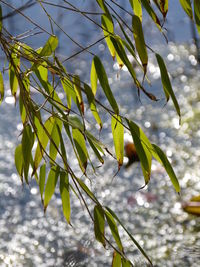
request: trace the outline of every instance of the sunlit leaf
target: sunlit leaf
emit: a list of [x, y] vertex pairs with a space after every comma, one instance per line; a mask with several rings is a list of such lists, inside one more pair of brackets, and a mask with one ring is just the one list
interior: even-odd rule
[[130, 261], [122, 258], [122, 267], [132, 267], [132, 265]]
[[72, 129], [72, 134], [75, 146], [79, 156], [80, 162], [80, 166], [83, 172], [84, 173], [85, 173], [87, 166], [88, 154], [84, 137], [82, 133], [77, 129]]
[[39, 180], [39, 186], [41, 197], [42, 201], [43, 199], [43, 194], [45, 185], [46, 171], [46, 164], [44, 164], [40, 167]]
[[193, 13], [192, 9], [191, 0], [179, 0], [181, 5], [188, 16], [192, 19], [193, 19]]
[[194, 0], [194, 12], [195, 20], [198, 32], [199, 32], [199, 36], [200, 34], [200, 4], [199, 0]]
[[106, 245], [104, 236], [105, 224], [105, 215], [103, 210], [101, 206], [97, 205], [94, 208], [94, 229], [96, 240], [97, 240], [101, 243], [102, 243], [105, 248]]
[[20, 144], [16, 147], [15, 152], [15, 164], [17, 171], [20, 176], [22, 181], [24, 180], [22, 180], [23, 178], [23, 157], [22, 148], [22, 144]]
[[155, 23], [156, 25], [159, 29], [160, 31], [161, 29], [161, 25], [159, 20], [155, 12], [151, 6], [150, 2], [148, 1], [150, 0], [141, 0], [141, 2], [143, 6], [151, 18]]
[[151, 144], [150, 142], [140, 127], [137, 126], [133, 121], [129, 121], [127, 120], [131, 133], [133, 139], [137, 154], [138, 155], [140, 160], [143, 173], [145, 181], [145, 185], [149, 183], [151, 172], [151, 164], [152, 160], [151, 149]]
[[70, 80], [66, 78], [63, 79], [61, 79], [61, 83], [66, 95], [67, 101], [67, 105], [70, 110], [71, 108], [71, 97], [76, 104], [76, 95], [72, 84]]
[[115, 251], [113, 252], [112, 267], [121, 267], [122, 262], [121, 259], [121, 255]]
[[117, 225], [115, 221], [115, 220], [110, 212], [106, 211], [105, 213], [106, 219], [112, 234], [113, 238], [114, 238], [117, 245], [120, 250], [123, 251], [123, 248], [121, 240], [119, 234]]
[[49, 37], [49, 38], [39, 54], [41, 57], [44, 56], [50, 56], [55, 50], [58, 45], [58, 38], [56, 36], [53, 36]]
[[81, 109], [82, 114], [84, 114], [84, 105], [82, 95], [81, 88], [80, 79], [78, 75], [75, 75], [73, 78], [74, 89], [75, 91], [79, 106], [80, 106], [80, 111]]
[[146, 70], [148, 61], [148, 56], [146, 47], [143, 32], [142, 25], [140, 20], [138, 16], [134, 15], [133, 14], [132, 20], [133, 32], [136, 48], [141, 61], [144, 69], [144, 74], [146, 74]]
[[154, 144], [152, 144], [153, 149], [152, 153], [156, 160], [158, 160], [164, 167], [171, 180], [172, 183], [177, 193], [178, 192], [179, 194], [180, 190], [180, 186], [178, 180], [170, 163], [167, 157], [159, 147]]
[[106, 209], [112, 216], [122, 227], [128, 235], [129, 237], [133, 242], [142, 254], [148, 261], [150, 264], [150, 266], [153, 266], [151, 261], [147, 254], [145, 252], [139, 244], [127, 229], [124, 225], [119, 219], [115, 213], [108, 207], [106, 207]]
[[132, 7], [134, 14], [139, 17], [142, 22], [142, 10], [141, 1], [139, 0], [129, 0], [130, 3]]
[[109, 16], [108, 16], [104, 14], [104, 15], [101, 16], [101, 22], [105, 38], [105, 40], [106, 42], [111, 55], [113, 58], [114, 60], [115, 56], [115, 50], [113, 45], [111, 41], [110, 40], [110, 34], [114, 34], [114, 28], [113, 23]]
[[1, 104], [4, 98], [4, 85], [2, 73], [0, 71], [0, 104]]
[[92, 61], [91, 69], [90, 78], [92, 91], [94, 96], [96, 95], [97, 87], [97, 76], [95, 68], [94, 61]]
[[65, 218], [70, 225], [70, 215], [71, 211], [70, 206], [70, 202], [69, 185], [69, 181], [68, 174], [65, 172], [61, 172], [60, 175], [60, 192], [62, 201], [63, 213], [65, 217]]
[[16, 97], [17, 90], [18, 88], [18, 80], [16, 74], [19, 70], [20, 63], [20, 59], [18, 53], [19, 49], [20, 51], [20, 46], [17, 44], [13, 47], [11, 55], [12, 61], [10, 61], [9, 68], [9, 77], [11, 92], [14, 97]]
[[85, 92], [88, 100], [89, 106], [90, 104], [90, 109], [96, 121], [100, 127], [101, 130], [102, 126], [102, 122], [96, 107], [95, 99], [91, 88], [86, 84], [84, 84], [84, 86]]
[[100, 60], [96, 55], [93, 60], [94, 60], [95, 69], [101, 86], [111, 106], [117, 115], [119, 113], [119, 109], [116, 101], [112, 93], [111, 89], [109, 85], [108, 79], [104, 68], [103, 65]]
[[54, 193], [58, 178], [59, 173], [59, 169], [60, 170], [58, 166], [54, 166], [50, 169], [49, 174], [47, 179], [46, 188], [45, 186], [44, 203], [44, 211], [46, 211], [46, 209], [52, 197], [52, 196]]
[[58, 127], [59, 128], [61, 132], [62, 128], [62, 121], [57, 118], [55, 122], [52, 130], [51, 133], [50, 145], [49, 150], [50, 161], [52, 161], [52, 164], [55, 160], [57, 155], [60, 142], [60, 135], [58, 131]]
[[108, 9], [104, 2], [104, 0], [96, 0], [100, 7], [107, 16], [112, 20], [112, 18]]
[[30, 162], [31, 157], [31, 153], [34, 142], [34, 133], [33, 133], [30, 125], [28, 124], [24, 127], [23, 131], [22, 140], [22, 151], [23, 155], [24, 169], [24, 177], [27, 183], [28, 183], [28, 174]]
[[35, 125], [37, 129], [37, 138], [39, 139], [35, 154], [34, 161], [34, 167], [33, 174], [37, 169], [41, 161], [45, 150], [49, 141], [53, 127], [55, 122], [55, 118], [51, 116], [51, 117], [48, 118], [44, 124], [45, 125], [41, 125], [40, 121], [35, 116]]
[[122, 165], [123, 165], [124, 151], [124, 126], [123, 128], [121, 117], [117, 115], [113, 115], [115, 116], [112, 116], [111, 123], [112, 132], [113, 136], [113, 140], [114, 144], [116, 157], [118, 162], [119, 170]]
[[177, 113], [181, 118], [180, 108], [174, 93], [172, 88], [170, 80], [168, 74], [167, 69], [165, 65], [164, 61], [160, 55], [158, 54], [156, 54], [157, 61], [160, 69], [162, 83], [164, 91], [166, 96], [166, 100], [168, 101], [170, 96], [174, 104]]

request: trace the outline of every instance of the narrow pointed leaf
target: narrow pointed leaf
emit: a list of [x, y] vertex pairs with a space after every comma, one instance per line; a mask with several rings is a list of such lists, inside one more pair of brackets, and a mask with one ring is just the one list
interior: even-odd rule
[[121, 257], [121, 255], [115, 251], [113, 252], [112, 267], [121, 267], [122, 262]]
[[78, 75], [75, 75], [73, 79], [74, 89], [74, 90], [76, 94], [78, 105], [79, 108], [80, 106], [81, 113], [84, 114], [84, 105], [82, 95], [81, 88], [80, 79]]
[[160, 30], [162, 30], [160, 22], [155, 12], [151, 6], [150, 2], [148, 1], [150, 0], [141, 0], [141, 2], [143, 6], [151, 18], [159, 29]]
[[105, 226], [105, 215], [103, 210], [101, 206], [97, 205], [94, 208], [94, 229], [96, 240], [97, 240], [101, 243], [102, 243], [105, 248], [106, 245], [104, 236]]
[[199, 32], [199, 36], [200, 34], [200, 1], [198, 0], [194, 0], [194, 12], [195, 20], [198, 32]]
[[82, 133], [77, 129], [72, 129], [72, 134], [75, 146], [79, 156], [80, 162], [80, 166], [83, 172], [84, 173], [85, 173], [87, 166], [88, 154], [84, 137]]
[[52, 196], [54, 193], [58, 178], [59, 172], [59, 168], [58, 166], [54, 166], [50, 169], [49, 174], [47, 179], [46, 188], [45, 186], [44, 203], [44, 211], [46, 211], [46, 209], [52, 197]]
[[46, 171], [46, 164], [44, 164], [40, 167], [39, 180], [39, 186], [41, 198], [43, 201], [43, 194], [45, 185]]
[[140, 127], [138, 127], [135, 123], [131, 121], [127, 121], [129, 126], [134, 143], [136, 150], [137, 153], [140, 160], [143, 173], [145, 181], [145, 185], [149, 183], [151, 172], [151, 164], [152, 160], [151, 149], [151, 144], [150, 142]]
[[132, 18], [133, 33], [136, 47], [137, 51], [143, 66], [144, 70], [144, 74], [146, 74], [147, 65], [148, 61], [148, 56], [146, 47], [143, 32], [142, 25], [140, 20], [138, 16], [134, 15]]
[[103, 65], [100, 60], [96, 55], [93, 60], [94, 60], [95, 69], [101, 86], [105, 94], [105, 95], [109, 102], [111, 106], [117, 115], [119, 113], [119, 109], [116, 101], [114, 97], [110, 87], [109, 84], [107, 76], [104, 68]]
[[113, 237], [119, 249], [123, 252], [123, 248], [121, 240], [119, 234], [117, 225], [111, 213], [107, 211], [106, 210], [105, 214], [107, 222], [111, 231]]
[[105, 40], [107, 44], [108, 48], [113, 59], [115, 58], [115, 50], [113, 45], [111, 41], [110, 40], [110, 34], [114, 34], [114, 28], [113, 23], [109, 16], [108, 16], [105, 14], [101, 16], [101, 22], [103, 30], [104, 36], [105, 36]]
[[131, 262], [127, 260], [122, 258], [122, 267], [132, 267], [132, 266]]
[[87, 137], [89, 143], [96, 156], [102, 164], [104, 164], [104, 160], [99, 152], [97, 148], [94, 144], [91, 139]]
[[92, 91], [94, 96], [96, 95], [97, 87], [97, 79], [98, 81], [97, 76], [97, 74], [95, 68], [94, 61], [92, 61], [91, 68], [90, 79]]
[[167, 158], [167, 157], [159, 147], [154, 144], [151, 146], [153, 147], [153, 151], [152, 153], [155, 158], [163, 165], [166, 171], [169, 176], [174, 187], [177, 193], [178, 192], [179, 194], [180, 190], [180, 186], [178, 180], [170, 163]]
[[60, 175], [60, 192], [62, 201], [63, 213], [65, 217], [65, 218], [70, 225], [70, 217], [71, 211], [70, 206], [70, 202], [69, 185], [69, 181], [68, 174], [65, 172], [61, 172]]
[[96, 0], [100, 7], [107, 16], [112, 20], [112, 18], [108, 9], [104, 2], [104, 0]]
[[115, 213], [108, 207], [106, 207], [106, 209], [112, 216], [122, 227], [128, 235], [129, 237], [133, 242], [142, 254], [148, 261], [150, 264], [150, 266], [153, 266], [151, 261], [147, 254], [145, 252], [139, 244], [127, 229], [124, 225], [119, 219]]
[[42, 49], [39, 55], [42, 57], [43, 56], [50, 56], [55, 50], [58, 45], [58, 38], [55, 36], [51, 36], [46, 43]]
[[162, 13], [164, 18], [166, 17], [168, 10], [168, 0], [160, 0], [160, 9]]
[[113, 115], [115, 116], [112, 116], [111, 123], [112, 132], [113, 136], [113, 140], [114, 144], [116, 157], [118, 162], [119, 170], [122, 165], [123, 165], [124, 151], [124, 126], [123, 128], [121, 117], [117, 115]]
[[19, 58], [18, 54], [17, 54], [20, 49], [20, 46], [16, 44], [13, 49], [12, 53], [11, 54], [12, 61], [10, 61], [9, 68], [9, 77], [11, 92], [14, 97], [16, 97], [16, 95], [18, 87], [18, 82], [16, 74], [17, 71], [19, 71], [20, 62], [20, 58]]
[[86, 194], [96, 203], [98, 203], [98, 201], [94, 194], [92, 192], [88, 187], [81, 179], [77, 178], [76, 177], [76, 181], [77, 181], [79, 185]]
[[133, 11], [134, 14], [139, 17], [142, 22], [142, 10], [141, 1], [139, 0], [129, 0], [130, 3], [132, 7]]
[[193, 19], [193, 13], [192, 9], [191, 0], [179, 0], [182, 7], [188, 16], [192, 19]]
[[168, 101], [170, 96], [174, 104], [177, 113], [181, 118], [180, 108], [174, 93], [172, 88], [170, 80], [168, 74], [167, 69], [165, 65], [164, 61], [160, 55], [158, 54], [156, 54], [157, 61], [160, 69], [162, 83], [164, 91], [166, 96], [166, 100]]
[[70, 110], [71, 108], [71, 99], [73, 99], [73, 100], [76, 104], [76, 94], [75, 94], [73, 86], [70, 80], [65, 78], [60, 80], [62, 81], [61, 82], [63, 89], [65, 92], [67, 100], [67, 105]]
[[58, 153], [58, 150], [60, 142], [60, 135], [58, 131], [58, 127], [59, 128], [61, 132], [62, 128], [62, 121], [58, 119], [56, 119], [52, 130], [51, 133], [50, 145], [49, 150], [50, 161], [54, 162]]
[[2, 73], [0, 71], [0, 104], [1, 104], [4, 98], [4, 85]]
[[22, 148], [22, 144], [20, 144], [16, 147], [15, 152], [15, 164], [17, 171], [21, 178], [22, 181], [23, 177], [23, 157]]

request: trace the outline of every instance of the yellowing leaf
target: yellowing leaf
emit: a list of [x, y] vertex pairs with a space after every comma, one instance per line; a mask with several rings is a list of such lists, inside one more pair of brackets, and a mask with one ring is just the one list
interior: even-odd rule
[[121, 267], [122, 262], [121, 259], [121, 255], [115, 251], [113, 252], [112, 267]]
[[55, 50], [58, 45], [58, 38], [55, 36], [51, 36], [47, 41], [46, 43], [39, 54], [41, 57], [44, 56], [50, 56]]
[[91, 69], [90, 78], [92, 91], [94, 96], [96, 95], [97, 87], [97, 76], [95, 68], [94, 61], [92, 61]]
[[113, 140], [115, 148], [115, 152], [118, 163], [119, 169], [123, 165], [124, 151], [124, 128], [122, 124], [122, 121], [120, 117], [121, 116], [115, 115], [113, 117], [112, 115], [111, 124], [112, 132], [113, 136]]
[[133, 9], [134, 14], [139, 17], [142, 22], [142, 10], [141, 1], [139, 0], [129, 0], [130, 3]]

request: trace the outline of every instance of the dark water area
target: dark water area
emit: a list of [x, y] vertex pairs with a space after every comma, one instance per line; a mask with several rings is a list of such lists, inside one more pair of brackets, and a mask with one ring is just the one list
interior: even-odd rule
[[[91, 173], [92, 185], [86, 178], [86, 183], [90, 186], [102, 203], [112, 208], [152, 259], [155, 266], [162, 267], [180, 266], [187, 267], [199, 267], [200, 258], [200, 218], [185, 213], [181, 207], [181, 203], [200, 193], [199, 161], [200, 153], [200, 128], [199, 124], [200, 112], [200, 72], [195, 55], [196, 51], [191, 38], [190, 23], [180, 6], [178, 1], [170, 1], [169, 16], [166, 22], [167, 34], [169, 41], [167, 46], [164, 38], [151, 24], [149, 19], [144, 20], [145, 35], [149, 45], [163, 56], [168, 67], [175, 92], [180, 103], [182, 114], [182, 124], [180, 128], [178, 118], [171, 101], [165, 107], [161, 88], [160, 75], [154, 55], [150, 53], [149, 58], [148, 74], [153, 85], [149, 88], [162, 100], [152, 104], [143, 95], [140, 102], [126, 68], [119, 71], [117, 64], [111, 60], [103, 41], [92, 47], [91, 51], [101, 56], [105, 65], [113, 92], [118, 100], [122, 113], [139, 124], [153, 143], [160, 145], [167, 155], [179, 179], [182, 190], [181, 197], [176, 194], [167, 175], [164, 170], [157, 162], [153, 162], [151, 181], [147, 189], [137, 191], [143, 184], [143, 178], [139, 163], [127, 170], [123, 168], [111, 184], [111, 180], [118, 167], [109, 156], [103, 168], [99, 168], [97, 177]], [[33, 180], [29, 187], [22, 186], [14, 165], [14, 150], [20, 139], [22, 125], [16, 111], [13, 100], [8, 89], [5, 96], [5, 100], [0, 107], [0, 266], [31, 267], [65, 266], [72, 267], [86, 266], [97, 267], [111, 266], [112, 253], [110, 249], [104, 250], [100, 244], [95, 241], [93, 234], [93, 227], [75, 195], [71, 194], [72, 218], [73, 228], [66, 224], [62, 214], [62, 204], [57, 189], [44, 216], [38, 187]], [[81, 16], [73, 15], [68, 11], [48, 6], [47, 10], [65, 31], [82, 46], [86, 46], [102, 37], [99, 29]], [[74, 71], [87, 81], [89, 77], [88, 72], [92, 57], [85, 53], [66, 61], [66, 68]], [[64, 60], [80, 50], [79, 46], [70, 41], [66, 35], [55, 26], [55, 33], [60, 37], [58, 55], [60, 59]], [[18, 35], [36, 27], [20, 15], [16, 15], [5, 20], [6, 28], [13, 34]], [[33, 19], [39, 25], [50, 31], [49, 21], [38, 3], [22, 12]], [[128, 256], [138, 266], [146, 266], [143, 258], [120, 227], [120, 233]], [[110, 132], [110, 126], [105, 115], [100, 111], [104, 121], [104, 126], [100, 138], [112, 149], [112, 136]], [[22, 40], [36, 48], [44, 44], [49, 35], [42, 33]], [[70, 1], [83, 10], [97, 11], [93, 1]], [[75, 171], [79, 172], [78, 163], [72, 159], [70, 164]], [[28, 1], [7, 1], [7, 3], [19, 6]], [[50, 3], [64, 5], [64, 1], [49, 1]], [[125, 8], [129, 9], [129, 1], [122, 1]], [[7, 7], [4, 15], [8, 14], [13, 10]], [[32, 33], [41, 32], [37, 27]], [[5, 81], [5, 87], [9, 89], [9, 83]], [[126, 139], [131, 137], [126, 133]], [[93, 203], [88, 203], [91, 208]]]

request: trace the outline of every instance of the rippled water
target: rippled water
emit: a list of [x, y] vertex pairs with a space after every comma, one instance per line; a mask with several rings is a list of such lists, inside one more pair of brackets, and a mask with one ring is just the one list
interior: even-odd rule
[[[153, 162], [151, 182], [146, 190], [137, 191], [143, 184], [143, 178], [139, 163], [126, 170], [122, 168], [111, 184], [112, 178], [117, 169], [117, 164], [108, 156], [104, 167], [98, 170], [98, 174], [95, 178], [91, 173], [92, 183], [92, 188], [104, 205], [108, 205], [117, 213], [136, 239], [144, 248], [156, 266], [179, 266], [198, 267], [200, 259], [200, 218], [189, 215], [182, 210], [181, 203], [200, 192], [199, 166], [200, 150], [200, 129], [199, 125], [200, 111], [200, 95], [199, 91], [200, 75], [194, 54], [195, 50], [194, 46], [182, 45], [177, 45], [170, 43], [167, 49], [163, 46], [155, 47], [164, 57], [172, 77], [173, 85], [181, 107], [182, 115], [182, 127], [178, 126], [178, 118], [171, 103], [165, 104], [161, 88], [159, 72], [154, 57], [150, 57], [149, 74], [152, 78], [152, 87], [148, 88], [161, 99], [158, 103], [150, 103], [143, 95], [140, 102], [132, 82], [125, 68], [119, 72], [113, 64], [105, 62], [109, 75], [109, 79], [113, 90], [122, 108], [122, 113], [140, 124], [151, 141], [161, 146], [166, 153], [173, 165], [180, 182], [182, 190], [181, 197], [176, 194], [164, 170], [157, 162]], [[73, 228], [67, 225], [62, 215], [60, 198], [58, 192], [54, 196], [44, 216], [38, 189], [34, 181], [30, 184], [30, 188], [21, 185], [14, 166], [14, 149], [21, 129], [21, 125], [11, 98], [8, 91], [4, 102], [0, 108], [0, 239], [0, 266], [95, 266], [111, 266], [112, 251], [103, 249], [94, 239], [92, 226], [78, 200], [72, 195], [72, 220]], [[145, 266], [144, 260], [122, 230], [120, 227], [120, 232], [129, 257], [139, 265]], [[110, 129], [110, 125], [105, 123], [100, 137], [112, 149], [112, 136], [107, 134]], [[73, 67], [82, 75], [80, 66], [87, 66], [87, 62], [83, 61]], [[102, 54], [103, 43], [99, 48]]]

